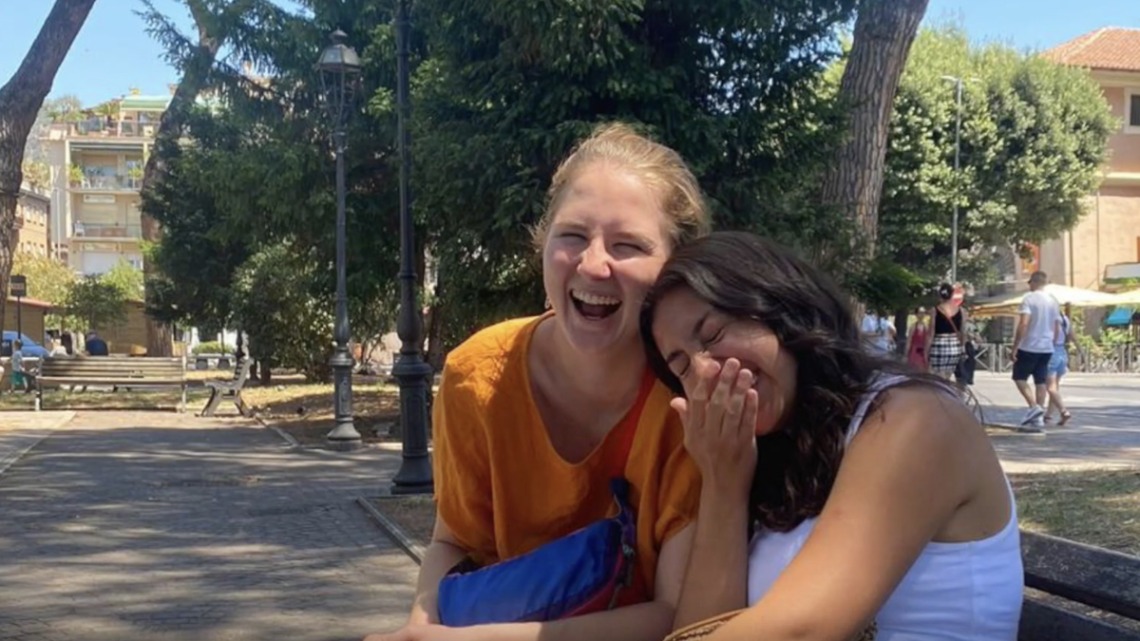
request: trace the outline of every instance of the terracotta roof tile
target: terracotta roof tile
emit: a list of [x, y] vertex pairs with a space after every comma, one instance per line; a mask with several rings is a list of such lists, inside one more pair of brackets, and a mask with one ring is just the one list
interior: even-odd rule
[[1140, 72], [1140, 29], [1113, 27], [1106, 27], [1080, 36], [1044, 52], [1043, 56], [1058, 63], [1095, 69]]

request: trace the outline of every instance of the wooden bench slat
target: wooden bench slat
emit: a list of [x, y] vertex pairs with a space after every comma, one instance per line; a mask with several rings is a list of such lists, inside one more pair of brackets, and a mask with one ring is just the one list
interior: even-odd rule
[[1140, 641], [1140, 632], [1129, 631], [1075, 612], [1071, 612], [1047, 603], [1028, 597], [1023, 602], [1022, 613], [1019, 628], [1019, 641]]
[[176, 410], [185, 411], [187, 390], [186, 360], [180, 357], [90, 357], [86, 358], [48, 358], [41, 365], [35, 379], [37, 395], [36, 410], [43, 409], [43, 389], [51, 387], [101, 385], [132, 388], [163, 387], [177, 387], [181, 389], [181, 401]]
[[49, 360], [42, 363], [42, 367], [68, 369], [103, 368], [117, 369], [122, 368], [172, 368], [181, 369], [181, 363], [145, 363], [125, 361], [116, 363], [114, 362], [89, 362], [67, 361], [57, 361]]
[[41, 377], [38, 379], [42, 385], [102, 385], [135, 386], [139, 387], [148, 386], [166, 386], [175, 385], [180, 386], [188, 382], [183, 378], [149, 377], [118, 377], [114, 378], [108, 377]]
[[41, 368], [44, 371], [73, 372], [104, 371], [182, 371], [180, 367], [167, 365], [159, 366], [121, 366], [117, 367], [96, 365], [82, 366], [80, 367], [48, 365]]
[[91, 370], [40, 370], [39, 375], [45, 377], [74, 377], [79, 376], [88, 377], [111, 376], [182, 376], [182, 371], [177, 369], [153, 370], [130, 370], [124, 369], [120, 370], [106, 369], [97, 370], [93, 369]]
[[1026, 586], [1136, 620], [1140, 619], [1140, 559], [1123, 554], [1051, 536], [1023, 531], [1021, 536]]

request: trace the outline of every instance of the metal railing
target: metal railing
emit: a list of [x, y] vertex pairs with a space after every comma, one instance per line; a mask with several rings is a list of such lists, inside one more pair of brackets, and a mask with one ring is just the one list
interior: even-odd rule
[[95, 223], [75, 222], [72, 236], [79, 238], [101, 238], [138, 239], [142, 238], [141, 224]]
[[92, 172], [85, 169], [83, 177], [72, 185], [73, 189], [92, 190], [136, 191], [141, 189], [141, 179], [119, 174], [104, 174]]
[[158, 123], [143, 123], [131, 121], [108, 120], [100, 116], [79, 121], [68, 123], [68, 133], [73, 136], [84, 137], [106, 137], [153, 138], [157, 129]]
[[[1140, 373], [1140, 346], [1133, 343], [1127, 343], [1111, 346], [1095, 346], [1090, 349], [1077, 346], [1069, 347], [1069, 371], [1089, 373]], [[987, 343], [980, 345], [977, 357], [977, 369], [995, 372], [1011, 372], [1013, 362], [1011, 357], [1012, 345], [1004, 343]]]

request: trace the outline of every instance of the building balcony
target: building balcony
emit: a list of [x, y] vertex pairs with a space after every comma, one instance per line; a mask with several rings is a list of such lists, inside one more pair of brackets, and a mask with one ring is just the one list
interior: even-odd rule
[[126, 138], [151, 139], [155, 136], [158, 126], [158, 122], [139, 122], [128, 120], [111, 120], [96, 117], [74, 122], [53, 124], [49, 136], [53, 138], [69, 137], [74, 138]]
[[81, 192], [138, 192], [141, 188], [141, 179], [118, 174], [100, 174], [84, 170], [84, 177], [71, 181], [71, 190]]
[[114, 240], [127, 241], [134, 241], [142, 238], [141, 224], [95, 223], [76, 222], [73, 227], [72, 240], [79, 241], [89, 240], [96, 241]]

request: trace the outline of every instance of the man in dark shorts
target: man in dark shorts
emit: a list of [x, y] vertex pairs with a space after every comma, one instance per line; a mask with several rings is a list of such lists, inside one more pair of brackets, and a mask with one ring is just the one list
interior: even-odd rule
[[[1048, 282], [1045, 272], [1037, 271], [1032, 274], [1029, 283], [1030, 292], [1024, 297], [1020, 307], [1018, 324], [1015, 331], [1013, 347], [1013, 379], [1019, 391], [1027, 402], [1028, 408], [1021, 425], [1043, 428], [1044, 407], [1047, 399], [1048, 366], [1053, 352], [1054, 341], [1060, 329], [1060, 308], [1055, 298], [1042, 290]], [[1035, 388], [1031, 388], [1027, 382], [1032, 375]]]

